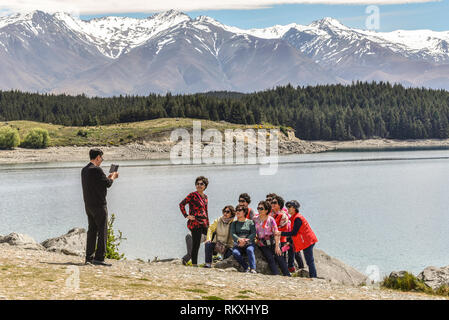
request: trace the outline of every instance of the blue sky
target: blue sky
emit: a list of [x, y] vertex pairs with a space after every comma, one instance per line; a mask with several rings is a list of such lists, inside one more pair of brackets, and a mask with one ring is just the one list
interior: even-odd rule
[[[239, 10], [225, 10], [183, 11], [193, 18], [202, 15], [209, 16], [225, 24], [246, 29], [251, 28], [260, 28], [272, 26], [276, 24], [286, 25], [293, 22], [304, 25], [327, 16], [335, 18], [344, 24], [350, 27], [365, 28], [365, 23], [367, 16], [365, 12], [367, 5], [288, 4], [276, 5], [263, 9]], [[430, 29], [438, 31], [449, 31], [449, 0], [444, 0], [439, 2], [431, 2], [410, 4], [388, 5], [379, 5], [380, 13], [380, 29], [377, 31], [390, 31], [400, 29]], [[88, 15], [81, 15], [81, 19], [88, 19], [107, 15], [136, 17], [141, 18], [146, 17], [154, 13], [136, 13], [112, 14], [105, 12], [104, 14]]]

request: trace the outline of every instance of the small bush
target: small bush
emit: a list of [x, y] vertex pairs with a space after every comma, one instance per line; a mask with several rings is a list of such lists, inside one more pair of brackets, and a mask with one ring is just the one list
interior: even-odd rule
[[4, 127], [0, 128], [0, 149], [12, 149], [20, 145], [20, 139], [19, 134], [17, 130], [9, 127]]
[[24, 140], [21, 144], [22, 147], [27, 148], [40, 149], [48, 147], [50, 140], [50, 138], [47, 130], [39, 128], [34, 128], [27, 134]]
[[88, 136], [89, 132], [87, 129], [80, 129], [79, 131], [78, 129], [77, 136], [79, 136], [85, 138]]
[[416, 291], [428, 293], [433, 293], [433, 290], [426, 285], [423, 281], [418, 279], [411, 273], [405, 272], [403, 276], [395, 278], [391, 277], [385, 277], [383, 283], [382, 281], [382, 286], [387, 288], [399, 290], [404, 291]]
[[286, 136], [288, 136], [288, 131], [287, 127], [284, 126], [280, 126], [280, 131]]
[[115, 215], [113, 214], [112, 213], [108, 221], [107, 237], [106, 258], [111, 259], [120, 260], [125, 259], [125, 255], [120, 253], [119, 252], [118, 248], [123, 240], [127, 240], [123, 236], [121, 231], [119, 229], [118, 232], [118, 236], [116, 236], [114, 231], [113, 226], [115, 219]]
[[449, 296], [449, 285], [444, 285], [440, 287], [436, 290], [436, 294], [439, 295], [445, 296]]

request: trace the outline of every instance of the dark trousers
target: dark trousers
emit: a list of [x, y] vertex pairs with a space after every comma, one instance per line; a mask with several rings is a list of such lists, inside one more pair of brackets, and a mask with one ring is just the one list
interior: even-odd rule
[[308, 265], [309, 273], [310, 278], [316, 278], [317, 276], [316, 268], [314, 262], [313, 250], [314, 244], [312, 244], [312, 245], [303, 250], [304, 255], [307, 265]]
[[288, 251], [288, 267], [290, 268], [294, 267], [294, 266], [295, 259], [298, 265], [298, 268], [302, 269], [304, 268], [304, 264], [301, 256], [301, 252], [295, 252], [294, 247], [293, 245], [290, 245], [290, 247]]
[[192, 238], [192, 247], [191, 256], [192, 264], [195, 265], [197, 264], [199, 247], [200, 247], [202, 235], [206, 235], [207, 233], [207, 228], [203, 227], [199, 227], [201, 228], [196, 228], [191, 230]]
[[283, 255], [280, 256], [275, 253], [273, 248], [270, 246], [259, 246], [259, 248], [262, 252], [265, 258], [268, 263], [270, 268], [273, 275], [278, 275], [279, 273], [276, 263], [278, 264], [284, 276], [290, 276], [290, 272], [289, 272], [285, 258]]
[[[212, 258], [216, 243], [212, 242], [210, 242], [205, 244], [205, 262], [208, 263], [212, 263]], [[225, 252], [223, 256], [223, 259], [225, 259], [231, 256], [232, 255], [232, 251], [229, 247]]]
[[85, 207], [88, 220], [87, 242], [86, 245], [86, 260], [90, 260], [94, 259], [100, 261], [104, 261], [106, 252], [107, 236], [107, 228], [108, 212], [106, 206], [94, 207], [87, 206]]

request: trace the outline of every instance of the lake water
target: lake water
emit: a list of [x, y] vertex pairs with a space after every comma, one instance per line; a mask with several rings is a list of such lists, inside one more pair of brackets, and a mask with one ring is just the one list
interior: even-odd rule
[[[449, 151], [445, 150], [423, 151], [357, 152], [333, 152], [282, 157], [277, 173], [272, 176], [261, 176], [257, 165], [228, 166], [224, 165], [170, 165], [168, 161], [120, 161], [120, 177], [108, 191], [108, 211], [116, 215], [115, 228], [121, 230], [127, 239], [120, 248], [128, 258], [140, 258], [144, 259], [180, 257], [185, 254], [186, 221], [180, 213], [178, 204], [194, 187], [195, 176], [204, 175], [211, 181], [206, 191], [210, 200], [209, 213], [211, 221], [220, 215], [225, 204], [236, 205], [239, 193], [248, 192], [253, 199], [252, 208], [268, 193], [275, 192], [287, 200], [296, 199], [301, 203], [301, 212], [309, 221], [319, 240], [317, 247], [363, 272], [371, 265], [378, 266], [382, 274], [404, 269], [417, 273], [428, 265], [444, 266], [449, 264], [449, 196]], [[88, 227], [81, 193], [80, 170], [86, 163], [55, 163], [0, 165], [0, 234], [4, 235], [12, 232], [25, 233], [40, 241], [63, 234], [73, 227]], [[203, 262], [204, 252], [201, 246], [199, 262]], [[102, 168], [109, 168], [106, 160]]]

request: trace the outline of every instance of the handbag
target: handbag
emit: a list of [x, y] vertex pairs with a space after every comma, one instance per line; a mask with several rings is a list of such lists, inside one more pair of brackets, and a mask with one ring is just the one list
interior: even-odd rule
[[224, 254], [226, 252], [227, 248], [227, 246], [221, 242], [217, 241], [215, 247], [215, 251], [220, 254]]

